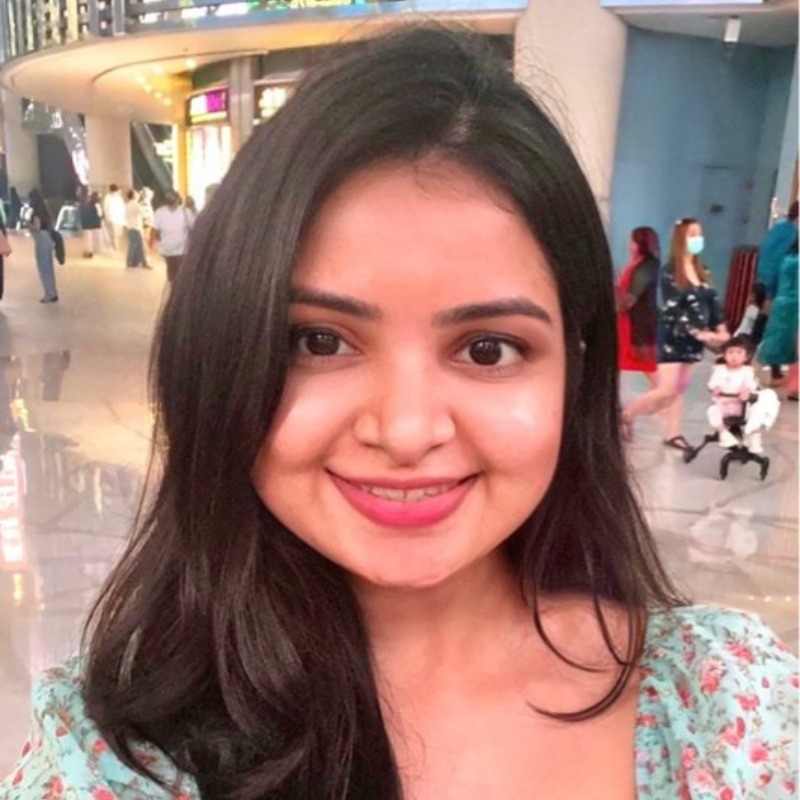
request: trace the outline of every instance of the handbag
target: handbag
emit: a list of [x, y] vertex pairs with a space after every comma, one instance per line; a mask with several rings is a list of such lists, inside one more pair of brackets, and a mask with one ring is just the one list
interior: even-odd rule
[[10, 256], [12, 253], [12, 249], [8, 240], [6, 236], [2, 230], [0, 230], [0, 258]]

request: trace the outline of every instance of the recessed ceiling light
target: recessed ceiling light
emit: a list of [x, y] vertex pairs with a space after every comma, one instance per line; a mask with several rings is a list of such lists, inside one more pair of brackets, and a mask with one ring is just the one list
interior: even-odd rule
[[191, 58], [189, 58], [184, 61], [186, 68], [192, 70], [196, 68], [197, 64], [196, 60]]
[[164, 70], [163, 66], [157, 65], [152, 67], [152, 71], [157, 74], [163, 74]]
[[161, 99], [163, 97], [163, 93], [160, 91], [156, 91], [154, 95], [157, 99]]
[[163, 100], [163, 104], [166, 106], [170, 106], [174, 103], [173, 102], [170, 98], [166, 98]]
[[142, 84], [145, 82], [145, 78], [141, 75], [136, 75], [135, 79], [137, 83]]
[[144, 84], [143, 88], [146, 93], [152, 93], [153, 89], [149, 84]]

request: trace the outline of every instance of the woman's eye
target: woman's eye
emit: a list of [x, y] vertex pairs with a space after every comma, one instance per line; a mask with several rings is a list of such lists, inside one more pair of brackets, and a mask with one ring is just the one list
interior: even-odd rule
[[293, 333], [293, 350], [296, 355], [308, 357], [327, 357], [341, 355], [349, 355], [355, 352], [339, 335], [332, 331], [323, 329], [317, 330], [300, 330]]
[[466, 361], [477, 366], [486, 367], [501, 367], [510, 366], [519, 362], [522, 357], [521, 347], [514, 343], [503, 338], [487, 336], [475, 339], [460, 351], [458, 360]]

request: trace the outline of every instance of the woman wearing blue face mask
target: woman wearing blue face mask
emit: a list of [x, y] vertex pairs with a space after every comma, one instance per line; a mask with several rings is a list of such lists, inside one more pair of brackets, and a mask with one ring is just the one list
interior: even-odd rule
[[691, 447], [680, 432], [683, 407], [683, 396], [690, 382], [695, 364], [702, 360], [704, 346], [724, 343], [729, 337], [716, 291], [710, 284], [709, 271], [701, 259], [704, 243], [702, 227], [696, 219], [687, 218], [677, 221], [673, 229], [669, 262], [662, 267], [657, 380], [654, 388], [632, 402], [622, 414], [627, 433], [630, 437], [633, 419], [638, 416], [667, 412], [667, 428], [664, 444], [675, 449], [685, 450]]

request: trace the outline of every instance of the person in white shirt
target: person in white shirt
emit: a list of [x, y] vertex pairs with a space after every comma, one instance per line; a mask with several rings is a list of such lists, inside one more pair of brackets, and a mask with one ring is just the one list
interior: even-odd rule
[[106, 226], [112, 251], [117, 252], [121, 244], [122, 232], [125, 225], [125, 201], [119, 188], [116, 184], [110, 184], [109, 189], [103, 200], [103, 213]]
[[128, 247], [126, 261], [126, 267], [133, 268], [140, 266], [150, 269], [145, 254], [143, 232], [143, 221], [144, 217], [142, 208], [134, 191], [130, 190], [126, 193], [125, 216], [125, 225], [127, 233]]
[[743, 318], [735, 332], [734, 336], [745, 335], [750, 338], [754, 349], [760, 344], [766, 324], [767, 316], [765, 309], [767, 300], [765, 287], [761, 284], [755, 284], [750, 294]]
[[[776, 419], [779, 406], [777, 395], [771, 390], [760, 390], [754, 368], [749, 363], [753, 353], [753, 345], [748, 336], [738, 335], [728, 340], [723, 347], [722, 361], [714, 367], [708, 386], [714, 398], [713, 404], [708, 408], [707, 417], [712, 428], [719, 433], [719, 446], [728, 449], [744, 444], [752, 453], [762, 453], [761, 431], [770, 428]], [[743, 416], [743, 404], [752, 403], [746, 413], [746, 420], [743, 430], [745, 440], [741, 443], [725, 425], [725, 418]], [[757, 399], [751, 403], [752, 396], [757, 393]]]
[[153, 240], [157, 240], [159, 245], [159, 251], [166, 261], [168, 278], [171, 282], [177, 274], [188, 245], [189, 234], [194, 220], [180, 203], [180, 199], [176, 192], [169, 190], [165, 196], [166, 204], [158, 208], [154, 214], [153, 228], [151, 236], [151, 246], [153, 246]]

